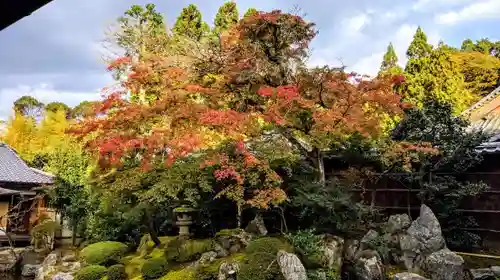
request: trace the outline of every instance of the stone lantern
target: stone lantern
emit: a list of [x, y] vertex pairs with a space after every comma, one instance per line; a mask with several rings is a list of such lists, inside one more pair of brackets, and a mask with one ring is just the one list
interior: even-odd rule
[[187, 206], [182, 206], [174, 209], [174, 213], [175, 213], [177, 217], [177, 221], [176, 224], [179, 228], [179, 236], [186, 236], [186, 237], [190, 236], [189, 226], [193, 224], [193, 218], [192, 216], [195, 211], [195, 209]]

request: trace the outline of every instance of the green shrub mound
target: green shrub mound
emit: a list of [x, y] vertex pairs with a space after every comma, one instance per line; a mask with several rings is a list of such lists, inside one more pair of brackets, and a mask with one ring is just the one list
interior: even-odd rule
[[120, 264], [110, 266], [107, 272], [107, 280], [127, 280], [128, 278], [128, 276], [125, 269], [125, 266]]
[[283, 278], [277, 263], [275, 262], [278, 251], [283, 250], [291, 253], [293, 250], [292, 246], [285, 241], [281, 239], [273, 237], [265, 237], [252, 241], [248, 246], [246, 252], [246, 257], [247, 261], [243, 264], [238, 275], [238, 280], [282, 280]]
[[128, 250], [128, 246], [122, 243], [118, 242], [109, 241], [105, 241], [92, 244], [84, 248], [80, 253], [80, 257], [85, 264], [94, 265], [99, 265], [108, 266], [113, 265], [118, 263]]
[[187, 268], [184, 269], [175, 271], [171, 271], [167, 274], [158, 280], [200, 280], [197, 278], [195, 278], [194, 273], [191, 269]]
[[164, 275], [165, 275], [167, 268], [167, 261], [163, 258], [152, 258], [145, 261], [141, 269], [141, 273], [143, 277], [144, 280], [155, 280], [159, 278]]
[[106, 276], [107, 272], [107, 268], [103, 266], [97, 265], [92, 265], [90, 266], [84, 267], [84, 268], [77, 272], [74, 279], [77, 280], [99, 280], [105, 276]]
[[165, 255], [166, 259], [170, 262], [176, 262], [180, 263], [192, 261], [197, 260], [204, 252], [208, 252], [213, 248], [213, 244], [212, 240], [208, 239], [196, 240], [192, 240], [180, 237], [179, 237], [169, 242], [165, 249]]

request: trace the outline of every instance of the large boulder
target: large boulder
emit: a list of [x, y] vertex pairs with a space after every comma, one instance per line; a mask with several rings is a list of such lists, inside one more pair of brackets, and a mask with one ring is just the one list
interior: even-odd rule
[[245, 229], [246, 232], [257, 235], [258, 236], [263, 236], [267, 235], [268, 232], [263, 219], [261, 215], [259, 214], [257, 214], [253, 220], [249, 222], [249, 223]]
[[321, 244], [321, 250], [323, 254], [324, 261], [324, 265], [329, 269], [333, 269], [334, 270], [339, 271], [342, 266], [343, 261], [343, 257], [344, 239], [336, 236], [330, 235], [326, 235], [322, 237]]
[[22, 261], [25, 250], [24, 248], [20, 248], [2, 247], [4, 248], [0, 248], [0, 272], [8, 272], [16, 270], [21, 262]]
[[345, 241], [343, 256], [344, 254], [344, 259], [350, 262], [354, 262], [357, 258], [357, 255], [359, 250], [360, 244], [358, 240], [354, 239], [349, 239]]
[[300, 260], [295, 254], [289, 253], [285, 251], [280, 250], [277, 254], [277, 262], [280, 268], [282, 274], [285, 280], [308, 280], [305, 267], [303, 265]]
[[356, 261], [354, 269], [355, 274], [358, 280], [381, 280], [385, 279], [382, 261], [378, 253], [372, 250], [364, 250], [360, 255], [358, 260]]
[[411, 220], [409, 216], [406, 214], [399, 214], [395, 215], [391, 215], [388, 220], [386, 224], [386, 228], [385, 229], [387, 233], [392, 234], [400, 233], [406, 231], [411, 224]]
[[400, 247], [402, 251], [404, 263], [407, 269], [412, 272], [418, 271], [423, 262], [427, 256], [446, 247], [445, 241], [441, 229], [440, 225], [438, 220], [430, 208], [423, 204], [420, 210], [420, 216], [414, 221], [408, 229], [406, 235], [400, 236]]
[[392, 280], [430, 280], [424, 277], [414, 273], [405, 272], [403, 273], [399, 273], [395, 275], [394, 276]]
[[462, 257], [446, 248], [433, 253], [426, 258], [424, 263], [422, 269], [432, 280], [460, 280], [464, 279], [464, 261]]
[[61, 272], [56, 274], [52, 277], [52, 280], [73, 280], [74, 276], [73, 278], [72, 274], [68, 273]]
[[469, 271], [471, 280], [495, 280], [496, 278], [494, 273], [491, 268], [482, 268], [478, 269], [470, 269]]

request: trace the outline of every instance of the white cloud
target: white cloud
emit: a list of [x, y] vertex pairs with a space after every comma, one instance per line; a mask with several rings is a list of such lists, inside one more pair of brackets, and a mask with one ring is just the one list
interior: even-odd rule
[[480, 1], [466, 6], [459, 10], [443, 13], [436, 15], [435, 21], [440, 24], [445, 24], [450, 25], [455, 24], [459, 22], [466, 21], [470, 21], [474, 20], [483, 19], [500, 18], [500, 0], [489, 0], [485, 1]]
[[34, 97], [44, 103], [57, 102], [62, 102], [70, 106], [74, 106], [85, 100], [98, 100], [101, 96], [99, 90], [92, 92], [71, 92], [55, 90], [50, 84], [40, 84], [35, 86], [22, 85], [12, 88], [6, 88], [0, 89], [0, 104], [3, 104], [0, 108], [0, 119], [6, 120], [11, 114], [12, 103], [19, 98], [25, 95], [29, 95]]
[[448, 8], [453, 7], [467, 3], [471, 3], [479, 1], [480, 0], [419, 0], [414, 4], [412, 5], [412, 9], [416, 11], [426, 11], [434, 9], [447, 7]]
[[363, 28], [364, 27], [371, 22], [371, 20], [368, 14], [369, 13], [362, 13], [357, 15], [350, 18], [345, 19], [342, 23], [343, 29], [348, 34], [352, 35], [356, 35], [360, 33]]

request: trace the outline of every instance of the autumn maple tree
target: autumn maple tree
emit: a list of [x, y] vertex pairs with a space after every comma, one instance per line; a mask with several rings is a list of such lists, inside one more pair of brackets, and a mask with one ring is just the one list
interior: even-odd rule
[[[270, 166], [267, 157], [257, 156], [251, 144], [268, 135], [275, 135], [276, 149], [281, 145], [289, 145], [318, 171], [318, 181], [325, 182], [324, 153], [335, 147], [339, 147], [353, 135], [376, 140], [383, 133], [381, 127], [387, 117], [401, 114], [403, 106], [398, 95], [392, 89], [394, 83], [403, 82], [402, 78], [386, 76], [372, 80], [333, 67], [309, 68], [306, 64], [309, 52], [308, 46], [316, 34], [315, 25], [298, 16], [277, 11], [269, 12], [254, 12], [246, 16], [221, 34], [218, 43], [195, 40], [190, 46], [195, 45], [198, 51], [187, 57], [186, 52], [178, 53], [171, 50], [151, 55], [141, 54], [137, 60], [122, 56], [112, 62], [109, 69], [126, 65], [128, 77], [119, 88], [109, 89], [106, 97], [97, 107], [97, 115], [83, 119], [72, 131], [88, 140], [88, 149], [98, 154], [101, 170], [120, 169], [131, 161], [141, 161], [136, 167], [146, 171], [159, 164], [170, 166], [191, 156], [204, 159], [199, 169], [209, 170], [221, 188], [217, 188], [217, 196], [224, 196], [237, 202], [239, 211], [244, 204], [264, 209], [284, 201], [287, 196], [281, 187], [282, 179]], [[152, 102], [140, 102], [130, 96], [140, 92], [157, 96]]]

